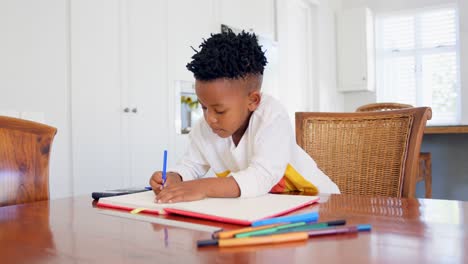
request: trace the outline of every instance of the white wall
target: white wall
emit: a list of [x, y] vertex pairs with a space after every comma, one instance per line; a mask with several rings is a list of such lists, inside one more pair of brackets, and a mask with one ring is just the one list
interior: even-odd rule
[[[221, 29], [219, 23], [214, 23], [216, 20], [217, 7], [215, 4], [217, 0], [201, 0], [197, 1], [175, 0], [171, 0], [168, 4], [168, 9], [170, 14], [178, 13], [178, 16], [168, 16], [168, 43], [172, 43], [168, 47], [168, 61], [171, 65], [168, 68], [168, 95], [167, 99], [169, 111], [167, 116], [168, 120], [170, 143], [168, 147], [171, 155], [168, 163], [169, 167], [175, 165], [178, 160], [185, 152], [188, 142], [188, 138], [187, 134], [177, 134], [175, 131], [174, 121], [176, 119], [175, 112], [176, 107], [175, 100], [181, 95], [176, 93], [181, 91], [176, 91], [175, 81], [187, 81], [194, 82], [193, 74], [186, 69], [186, 65], [190, 60], [194, 53], [191, 46], [198, 50], [198, 48], [203, 38], [208, 38], [211, 33], [219, 33]], [[187, 25], [187, 20], [180, 19], [180, 17], [188, 18], [190, 25]], [[201, 13], [205, 14], [203, 16], [195, 15]], [[184, 8], [179, 7], [184, 6]]]
[[[79, 96], [76, 90], [81, 85], [88, 85], [89, 79], [77, 73], [85, 72], [101, 81], [99, 66], [113, 63], [105, 60], [101, 53], [86, 53], [86, 49], [78, 49], [73, 44], [88, 45], [91, 50], [95, 47], [102, 49], [104, 44], [115, 48], [113, 44], [98, 42], [102, 35], [92, 39], [84, 39], [83, 43], [76, 37], [93, 35], [85, 32], [93, 29], [73, 22], [78, 20], [85, 22], [86, 16], [92, 14], [99, 19], [99, 15], [79, 8], [93, 7], [93, 2], [88, 5], [70, 0], [1, 0], [0, 8], [0, 113], [28, 113], [29, 115], [42, 117], [45, 123], [58, 128], [51, 154], [50, 167], [50, 193], [51, 199], [74, 195], [74, 190], [78, 186], [92, 186], [92, 179], [78, 184], [84, 177], [73, 174], [72, 139], [80, 135], [72, 135], [72, 126], [71, 111], [79, 111], [79, 105], [72, 106], [71, 96]], [[298, 109], [302, 110], [341, 111], [343, 107], [343, 95], [336, 91], [336, 69], [334, 10], [340, 6], [340, 0], [325, 0], [315, 1], [303, 0], [317, 4], [315, 10], [316, 26], [316, 56], [317, 87], [314, 87], [318, 103], [313, 109]], [[173, 80], [183, 80], [192, 77], [185, 69], [185, 65], [192, 53], [189, 46], [179, 53], [176, 49], [189, 44], [198, 44], [202, 39], [196, 39], [197, 34], [186, 35], [182, 32], [178, 36], [178, 30], [193, 30], [189, 27], [193, 25], [198, 32], [219, 32], [218, 23], [223, 22], [223, 17], [215, 13], [221, 10], [225, 17], [236, 18], [236, 14], [227, 17], [228, 8], [220, 8], [218, 0], [204, 0], [202, 5], [210, 5], [212, 10], [196, 9], [190, 0], [176, 2], [170, 1], [169, 10], [182, 10], [189, 15], [199, 17], [200, 13], [207, 12], [199, 22], [190, 24], [192, 19], [171, 18], [170, 22], [174, 30], [169, 36], [169, 40], [178, 44], [169, 48], [168, 56], [172, 56], [175, 60], [168, 59], [167, 72], [167, 94], [173, 94]], [[266, 18], [258, 17], [259, 12], [250, 12], [256, 16], [250, 21], [257, 22], [261, 31], [268, 36], [276, 36], [278, 24], [271, 18], [276, 18], [275, 14], [265, 14]], [[103, 22], [96, 26], [115, 28], [117, 21], [103, 18]], [[109, 77], [117, 70], [112, 67], [112, 71], [104, 72], [104, 78], [110, 79], [106, 87], [111, 87], [113, 78]], [[89, 98], [94, 105], [107, 96], [97, 91], [95, 98]], [[97, 1], [98, 8], [106, 8], [105, 2], [114, 6], [113, 2]], [[261, 12], [275, 12], [271, 4], [268, 9]], [[295, 102], [291, 102], [285, 107], [294, 108]], [[169, 103], [166, 110], [172, 112], [173, 108]], [[122, 85], [121, 80], [116, 80], [115, 86]], [[81, 116], [80, 120], [85, 120], [90, 114]], [[90, 156], [82, 158], [91, 160], [96, 157]], [[243, 4], [249, 6], [250, 1], [242, 1]], [[283, 91], [290, 91], [286, 83]], [[262, 0], [263, 4], [275, 0]], [[114, 37], [122, 33], [111, 32]], [[121, 131], [106, 131], [110, 133], [121, 133]], [[109, 54], [114, 51], [110, 49], [104, 54]], [[127, 82], [132, 85], [131, 79], [122, 81]], [[210, 18], [216, 23], [210, 25]], [[72, 65], [77, 71], [73, 74]], [[89, 127], [91, 134], [94, 127]], [[167, 124], [171, 125], [172, 121], [168, 120]], [[268, 20], [274, 24], [268, 25]], [[116, 57], [111, 54], [109, 58]], [[115, 78], [128, 78], [120, 76]], [[96, 89], [103, 88], [98, 85]]]
[[344, 97], [343, 93], [338, 92], [337, 86], [336, 43], [336, 38], [335, 11], [341, 7], [341, 0], [330, 0], [328, 1], [320, 1], [318, 8], [318, 57], [319, 61], [317, 69], [318, 69], [319, 101], [319, 109], [313, 109], [314, 111], [329, 112], [337, 112], [344, 111]]
[[40, 1], [22, 0], [1, 0], [0, 6], [0, 111], [32, 112], [39, 116], [43, 116], [44, 122], [59, 129], [52, 146], [50, 165], [50, 188], [51, 198], [71, 195], [72, 185], [71, 171], [70, 112], [69, 59], [68, 1], [59, 0], [44, 0]]
[[[461, 122], [464, 124], [468, 124], [468, 1], [464, 0], [394, 0], [390, 1], [386, 0], [342, 0], [342, 9], [360, 7], [366, 6], [370, 8], [374, 14], [389, 12], [407, 9], [416, 9], [430, 6], [434, 6], [455, 3], [457, 3], [459, 8], [460, 22], [460, 37], [461, 51], [460, 49], [461, 58], [460, 62], [461, 78], [462, 108], [462, 118]], [[375, 92], [352, 92], [344, 94], [344, 111], [355, 111], [356, 108], [361, 105], [375, 102], [376, 100]]]
[[459, 15], [460, 27], [459, 26], [460, 34], [460, 60], [461, 74], [460, 72], [461, 80], [461, 97], [466, 99], [462, 103], [462, 118], [461, 122], [464, 124], [468, 124], [468, 1], [464, 0], [458, 0], [459, 11]]
[[[278, 18], [277, 27], [279, 46], [279, 63], [280, 81], [279, 94], [291, 117], [294, 124], [294, 111], [342, 111], [344, 106], [344, 95], [337, 90], [336, 55], [335, 11], [340, 8], [341, 0], [301, 0], [279, 0], [277, 7]], [[300, 57], [311, 57], [311, 64], [307, 70], [311, 76], [306, 89], [298, 86], [307, 81], [298, 79], [298, 73], [305, 71], [302, 63], [304, 59]], [[310, 12], [308, 18], [312, 24], [309, 28], [300, 28], [296, 25], [305, 19], [308, 15], [303, 12]], [[309, 54], [303, 53], [300, 49], [302, 42], [310, 41], [309, 48], [311, 49]], [[301, 35], [308, 30], [312, 31], [310, 36]], [[302, 12], [300, 17], [294, 13]], [[303, 7], [309, 5], [309, 9]]]
[[[316, 44], [318, 37], [316, 33], [314, 22], [317, 21], [317, 4], [306, 0], [284, 0], [278, 2], [278, 24], [277, 31], [279, 55], [279, 72], [280, 76], [278, 94], [281, 101], [288, 112], [292, 124], [294, 124], [294, 113], [298, 111], [308, 111], [312, 108], [316, 108], [315, 98], [317, 94], [318, 90], [316, 79], [317, 72], [314, 68], [314, 60], [317, 60], [315, 43]], [[311, 47], [308, 53], [305, 47]]]

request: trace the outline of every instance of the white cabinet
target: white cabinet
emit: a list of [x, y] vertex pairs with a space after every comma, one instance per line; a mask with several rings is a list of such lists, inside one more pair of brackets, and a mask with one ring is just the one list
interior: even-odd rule
[[373, 18], [370, 10], [363, 7], [343, 10], [337, 13], [337, 29], [338, 83], [339, 91], [345, 92], [358, 91], [375, 91], [375, 66], [374, 35]]
[[148, 184], [149, 178], [155, 170], [162, 169], [163, 157], [163, 151], [169, 148], [169, 135], [170, 131], [166, 129], [170, 123], [167, 117], [170, 113], [167, 104], [167, 100], [169, 92], [167, 78], [167, 39], [165, 35], [167, 31], [167, 12], [167, 1], [159, 0], [141, 0], [137, 1], [127, 0], [127, 5], [122, 13], [126, 15], [128, 23], [126, 29], [124, 24], [123, 32], [122, 47], [126, 47], [127, 53], [123, 50], [123, 56], [122, 65], [123, 87], [127, 92], [127, 99], [126, 104], [132, 110], [136, 108], [137, 112], [131, 112], [126, 118], [128, 122], [128, 147], [124, 155], [129, 162], [129, 175], [125, 175], [124, 186], [140, 186]]
[[[74, 194], [79, 195], [106, 189], [146, 185], [152, 172], [162, 168], [162, 155], [164, 148], [169, 151], [168, 164], [173, 165], [184, 152], [188, 141], [187, 135], [177, 134], [175, 130], [175, 102], [180, 99], [175, 91], [175, 84], [181, 81], [194, 82], [192, 73], [187, 70], [186, 66], [194, 52], [191, 47], [199, 49], [198, 45], [212, 33], [220, 32], [222, 23], [232, 24], [240, 28], [252, 28], [264, 34], [273, 36], [273, 1], [264, 0], [250, 4], [249, 1], [241, 1], [242, 6], [234, 15], [228, 9], [237, 5], [239, 1], [200, 0], [196, 1], [184, 0], [71, 0], [70, 5], [71, 97], [73, 177]], [[267, 4], [266, 9], [262, 10], [262, 4]]]
[[166, 6], [165, 1], [151, 1], [78, 0], [71, 2], [71, 80], [73, 180], [74, 195], [84, 194], [106, 189], [146, 185], [152, 172], [161, 166], [163, 149], [167, 148], [168, 136], [167, 104], [166, 67], [166, 38], [162, 37], [166, 32], [165, 15]]
[[70, 39], [71, 55], [70, 61], [71, 65], [71, 101], [73, 176], [74, 195], [85, 193], [103, 187], [111, 188], [123, 184], [122, 145], [115, 142], [122, 142], [122, 114], [120, 85], [120, 46], [115, 44], [120, 42], [119, 13], [119, 5], [111, 0], [103, 1], [87, 0], [83, 1], [71, 1]]

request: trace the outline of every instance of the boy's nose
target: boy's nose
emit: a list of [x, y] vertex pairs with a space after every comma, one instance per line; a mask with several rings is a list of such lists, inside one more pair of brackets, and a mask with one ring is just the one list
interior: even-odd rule
[[217, 119], [214, 114], [215, 113], [209, 112], [207, 111], [206, 115], [208, 123], [211, 124], [217, 123]]

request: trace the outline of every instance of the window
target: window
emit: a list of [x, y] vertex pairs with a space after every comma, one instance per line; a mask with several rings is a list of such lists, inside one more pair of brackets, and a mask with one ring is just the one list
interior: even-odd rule
[[460, 88], [458, 15], [456, 7], [445, 7], [434, 9], [426, 9], [417, 11], [377, 16], [376, 22], [377, 98], [377, 102], [394, 102], [410, 104], [416, 106], [430, 106], [433, 112], [431, 124], [454, 124], [460, 122]]

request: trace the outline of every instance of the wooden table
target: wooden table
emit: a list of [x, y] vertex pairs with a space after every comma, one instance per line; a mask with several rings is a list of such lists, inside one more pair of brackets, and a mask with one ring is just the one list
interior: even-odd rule
[[[0, 207], [0, 263], [213, 263], [402, 263], [468, 263], [468, 232], [465, 228], [468, 222], [468, 202], [442, 200], [378, 198], [344, 195], [321, 196], [322, 203], [307, 207], [301, 211], [319, 210], [321, 220], [346, 219], [348, 224], [369, 223], [374, 227], [371, 232], [348, 235], [340, 235], [309, 239], [308, 242], [235, 248], [213, 248], [196, 249], [196, 239], [209, 239], [210, 233], [173, 227], [167, 227], [157, 224], [106, 215], [99, 212], [88, 197], [69, 198], [14, 206]], [[167, 218], [189, 221], [201, 224], [222, 225], [212, 222], [171, 216]], [[224, 229], [237, 227], [225, 225]]]
[[452, 126], [426, 126], [424, 133], [425, 134], [464, 134], [468, 133], [468, 125], [454, 125]]

